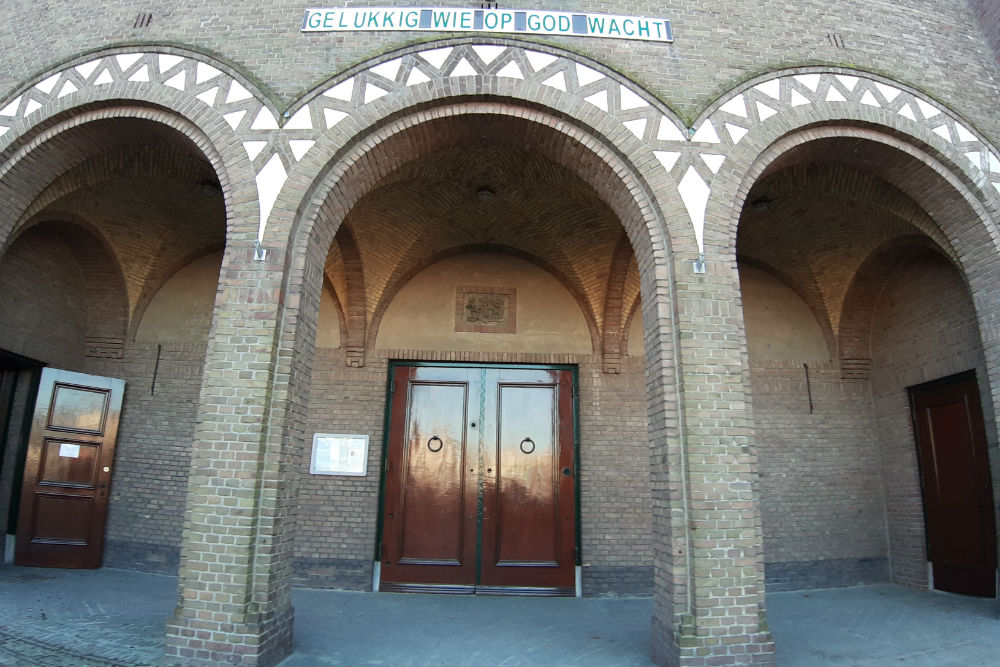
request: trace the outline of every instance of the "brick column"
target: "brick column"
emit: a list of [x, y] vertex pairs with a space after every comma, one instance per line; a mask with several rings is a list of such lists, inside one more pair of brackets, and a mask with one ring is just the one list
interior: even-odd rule
[[282, 306], [282, 268], [284, 261], [281, 249], [269, 249], [266, 263], [252, 261], [252, 241], [227, 250], [220, 278], [221, 289], [209, 342], [187, 493], [180, 571], [180, 600], [167, 626], [167, 659], [184, 664], [268, 665], [280, 661], [291, 651], [293, 615], [290, 600], [293, 496], [283, 432], [287, 407], [288, 355], [280, 355], [277, 343]]
[[[774, 664], [774, 646], [764, 616], [762, 535], [756, 465], [751, 426], [740, 294], [735, 262], [710, 262], [708, 274], [693, 275], [690, 257], [675, 260], [676, 283], [673, 312], [679, 367], [663, 359], [650, 363], [651, 390], [664, 402], [659, 418], [651, 407], [654, 534], [656, 553], [656, 596], [653, 623], [653, 657], [661, 664], [700, 665]], [[675, 383], [678, 390], [655, 390]]]

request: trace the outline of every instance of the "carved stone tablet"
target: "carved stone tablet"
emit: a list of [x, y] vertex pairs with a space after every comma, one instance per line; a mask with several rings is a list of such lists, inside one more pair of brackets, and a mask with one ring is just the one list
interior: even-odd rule
[[516, 334], [516, 288], [481, 287], [473, 286], [459, 286], [456, 290], [456, 309], [455, 332], [500, 333]]

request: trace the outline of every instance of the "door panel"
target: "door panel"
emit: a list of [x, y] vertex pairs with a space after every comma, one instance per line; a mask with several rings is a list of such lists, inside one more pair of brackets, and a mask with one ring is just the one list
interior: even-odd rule
[[995, 596], [996, 547], [992, 506], [992, 492], [983, 423], [975, 374], [964, 374], [944, 381], [910, 388], [915, 421], [923, 489], [928, 545], [928, 556], [932, 563], [935, 589], [987, 597]]
[[486, 593], [573, 594], [575, 583], [575, 477], [572, 380], [571, 370], [397, 366], [394, 370], [394, 388], [387, 460], [381, 577], [381, 590], [439, 590]]
[[439, 368], [396, 367], [394, 377], [389, 448], [386, 468], [381, 576], [382, 590], [419, 590], [426, 584], [447, 585], [455, 592], [474, 585], [476, 545], [475, 535], [476, 515], [475, 479], [466, 463], [467, 410], [470, 388], [469, 373], [441, 373]]
[[413, 383], [410, 387], [410, 405], [405, 469], [403, 479], [403, 500], [401, 508], [402, 535], [398, 563], [446, 564], [457, 565], [461, 562], [463, 539], [463, 474], [465, 454], [464, 434], [467, 385], [434, 385]]
[[15, 558], [18, 565], [82, 568], [98, 568], [102, 558], [104, 526], [115, 443], [125, 381], [46, 368], [42, 372], [32, 423], [22, 485]]
[[557, 561], [558, 523], [557, 519], [558, 499], [556, 484], [558, 472], [558, 449], [554, 440], [554, 386], [532, 387], [502, 385], [499, 389], [500, 412], [499, 449], [495, 483], [499, 490], [496, 499], [497, 540], [493, 563], [501, 566], [542, 565], [555, 566]]

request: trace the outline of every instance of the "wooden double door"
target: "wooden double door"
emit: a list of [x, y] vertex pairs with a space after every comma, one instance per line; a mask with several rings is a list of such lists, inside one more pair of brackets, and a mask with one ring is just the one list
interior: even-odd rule
[[991, 479], [984, 425], [975, 373], [969, 372], [910, 388], [910, 395], [919, 455], [927, 538], [928, 558], [932, 565], [934, 588], [955, 593], [993, 598], [996, 590], [996, 540]]
[[572, 595], [575, 590], [576, 504], [576, 470], [574, 436], [573, 372], [570, 368], [397, 365], [392, 368], [388, 446], [385, 467], [380, 564], [380, 590], [502, 594]]

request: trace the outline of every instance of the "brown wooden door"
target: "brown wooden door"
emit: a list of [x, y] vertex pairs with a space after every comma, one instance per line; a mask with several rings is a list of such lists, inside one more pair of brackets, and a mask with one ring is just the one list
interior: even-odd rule
[[575, 589], [575, 477], [572, 372], [564, 369], [398, 366], [394, 370], [388, 454], [386, 462], [380, 590], [433, 591], [500, 594], [572, 594]]
[[95, 568], [101, 565], [105, 519], [114, 449], [125, 382], [120, 380], [46, 368], [42, 372], [32, 423], [22, 487], [15, 555], [17, 565], [75, 568]]
[[910, 388], [920, 462], [929, 558], [932, 564], [934, 588], [957, 593], [986, 597], [995, 596], [996, 544], [990, 471], [978, 388], [974, 372]]

